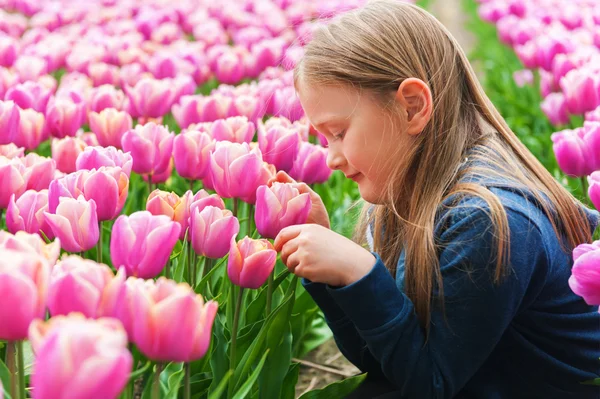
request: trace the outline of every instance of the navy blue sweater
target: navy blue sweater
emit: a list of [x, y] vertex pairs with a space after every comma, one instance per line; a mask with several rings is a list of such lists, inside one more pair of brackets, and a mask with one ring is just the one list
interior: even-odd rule
[[[397, 387], [401, 398], [517, 399], [522, 398], [600, 399], [600, 387], [582, 386], [581, 381], [597, 378], [600, 373], [600, 315], [597, 307], [589, 306], [568, 287], [572, 256], [564, 252], [548, 218], [531, 197], [509, 187], [488, 187], [500, 199], [507, 213], [510, 232], [510, 274], [499, 284], [494, 284], [495, 257], [491, 255], [495, 241], [491, 221], [481, 200], [477, 198], [463, 200], [462, 206], [450, 209], [436, 224], [436, 235], [445, 245], [439, 254], [444, 287], [445, 318], [439, 306], [432, 308], [430, 337], [427, 342], [411, 301], [403, 292], [404, 258], [401, 253], [395, 281], [376, 253], [377, 262], [369, 274], [351, 285], [337, 288], [303, 279], [302, 283], [322, 310], [341, 352], [362, 371], [384, 376]], [[587, 210], [594, 229], [597, 225], [598, 212]]]

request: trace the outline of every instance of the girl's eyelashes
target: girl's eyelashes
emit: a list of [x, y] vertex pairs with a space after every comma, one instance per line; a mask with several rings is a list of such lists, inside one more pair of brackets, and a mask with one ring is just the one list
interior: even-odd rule
[[343, 139], [344, 136], [346, 132], [346, 130], [342, 130], [341, 132], [333, 136], [334, 138], [334, 140]]

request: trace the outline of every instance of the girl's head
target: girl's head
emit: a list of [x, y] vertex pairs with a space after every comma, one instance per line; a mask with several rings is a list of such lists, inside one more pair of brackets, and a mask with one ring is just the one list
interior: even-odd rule
[[[498, 237], [496, 278], [501, 279], [507, 257], [509, 235], [506, 214], [498, 198], [484, 186], [459, 179], [465, 174], [498, 177], [536, 196], [569, 248], [591, 239], [589, 225], [579, 204], [545, 169], [516, 137], [484, 93], [463, 51], [445, 27], [427, 12], [414, 5], [393, 0], [378, 0], [338, 18], [316, 32], [295, 72], [295, 84], [302, 104], [311, 123], [328, 138], [330, 150], [328, 165], [357, 180], [362, 198], [376, 205], [373, 213], [364, 210], [356, 237], [364, 242], [365, 226], [373, 221], [375, 248], [393, 274], [401, 251], [405, 251], [405, 291], [413, 301], [424, 325], [428, 326], [432, 295], [442, 297], [440, 269], [434, 234], [434, 222], [441, 202], [449, 196], [476, 195], [486, 201]], [[462, 165], [468, 153], [470, 162]]]

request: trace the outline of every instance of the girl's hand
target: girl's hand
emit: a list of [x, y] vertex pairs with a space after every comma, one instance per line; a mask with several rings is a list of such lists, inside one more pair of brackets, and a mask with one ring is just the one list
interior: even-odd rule
[[281, 253], [281, 259], [290, 271], [300, 277], [306, 278], [314, 282], [324, 283], [333, 286], [345, 286], [357, 281], [369, 273], [375, 264], [376, 258], [367, 250], [347, 238], [319, 225], [313, 224], [291, 226], [283, 229], [276, 238], [274, 244], [275, 249]]
[[330, 225], [329, 217], [326, 209], [320, 196], [306, 184], [297, 182], [286, 173], [280, 170], [275, 177], [268, 182], [268, 185], [271, 186], [273, 182], [287, 183], [291, 183], [295, 188], [299, 190], [300, 194], [308, 193], [311, 199], [311, 211], [308, 217], [307, 223], [320, 225], [329, 229]]

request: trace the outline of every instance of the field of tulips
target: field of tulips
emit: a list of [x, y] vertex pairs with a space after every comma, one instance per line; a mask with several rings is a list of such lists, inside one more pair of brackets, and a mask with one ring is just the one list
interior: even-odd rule
[[[306, 222], [311, 206], [308, 186], [323, 198], [335, 230], [350, 236], [357, 207], [347, 211], [358, 197], [355, 184], [327, 168], [323, 138], [308, 124], [293, 89], [292, 70], [313, 30], [332, 16], [359, 6], [365, 0], [230, 0], [216, 3], [206, 0], [93, 0], [0, 0], [0, 385], [0, 398], [103, 398], [295, 398], [300, 358], [332, 337], [315, 303], [279, 260], [271, 242], [283, 227]], [[553, 174], [584, 202], [600, 207], [600, 35], [600, 4], [595, 0], [463, 0], [463, 5], [479, 43], [471, 56], [480, 70], [486, 91], [517, 134]], [[600, 304], [600, 241], [576, 249], [571, 288], [591, 304]], [[361, 383], [364, 374], [303, 394], [301, 398], [341, 398]], [[285, 171], [296, 181], [267, 184], [279, 171]]]

